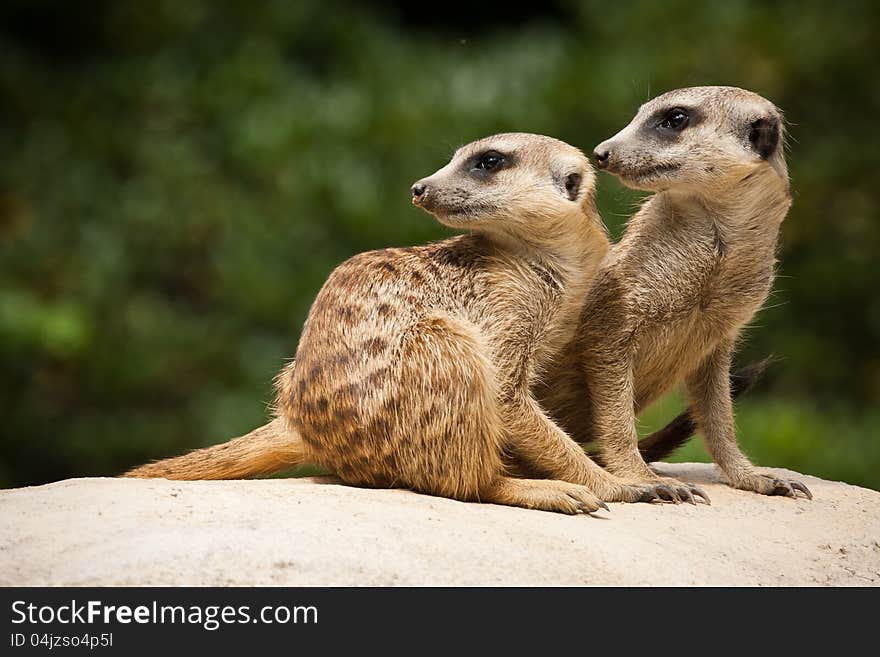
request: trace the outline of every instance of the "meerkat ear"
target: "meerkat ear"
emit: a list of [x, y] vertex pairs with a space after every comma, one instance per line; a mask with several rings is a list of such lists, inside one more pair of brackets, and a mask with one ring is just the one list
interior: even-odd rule
[[753, 149], [760, 155], [762, 159], [768, 159], [776, 150], [779, 144], [780, 138], [780, 123], [778, 118], [773, 116], [759, 118], [751, 123], [748, 138]]
[[574, 201], [578, 198], [580, 192], [582, 180], [582, 174], [574, 172], [567, 175], [565, 179], [565, 189], [569, 200]]
[[564, 196], [571, 201], [576, 201], [579, 197], [583, 176], [577, 172], [570, 172], [563, 175], [556, 174], [556, 182]]

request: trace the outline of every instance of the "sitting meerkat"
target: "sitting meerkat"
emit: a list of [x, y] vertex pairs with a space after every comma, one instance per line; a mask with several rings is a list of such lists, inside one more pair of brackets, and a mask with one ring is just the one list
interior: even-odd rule
[[[348, 484], [377, 487], [400, 487], [461, 500], [477, 500], [567, 513], [594, 512], [608, 501], [650, 501], [658, 498], [657, 484], [629, 485], [603, 470], [546, 415], [529, 390], [574, 334], [584, 296], [610, 244], [594, 203], [595, 176], [589, 161], [578, 149], [546, 136], [502, 133], [459, 148], [448, 165], [412, 186], [413, 203], [434, 215], [441, 223], [470, 233], [426, 246], [366, 252], [350, 259], [331, 273], [309, 312], [294, 360], [277, 376], [277, 420], [231, 443], [135, 469], [128, 476], [225, 477], [266, 472], [303, 460], [324, 467]], [[511, 461], [517, 470], [550, 478], [530, 479], [508, 476]]]
[[[598, 167], [616, 175], [628, 187], [655, 192], [630, 220], [624, 234], [605, 259], [585, 303], [577, 335], [555, 367], [560, 376], [544, 380], [535, 395], [577, 442], [597, 441], [602, 462], [609, 471], [635, 485], [662, 482], [669, 486], [661, 491], [667, 500], [694, 502], [693, 493], [705, 496], [697, 487], [657, 476], [640, 456], [635, 415], [677, 383], [685, 382], [694, 418], [711, 455], [733, 487], [769, 495], [812, 496], [804, 484], [758, 473], [736, 442], [728, 372], [738, 335], [766, 300], [772, 285], [779, 228], [792, 202], [784, 153], [782, 114], [773, 104], [753, 92], [731, 87], [697, 87], [671, 91], [644, 104], [627, 127], [594, 149]], [[676, 437], [650, 440], [654, 453], [677, 446]]]

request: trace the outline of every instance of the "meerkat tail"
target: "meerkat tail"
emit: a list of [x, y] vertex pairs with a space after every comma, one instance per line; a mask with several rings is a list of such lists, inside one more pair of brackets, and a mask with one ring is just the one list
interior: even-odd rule
[[270, 474], [305, 464], [308, 457], [302, 437], [296, 432], [288, 427], [282, 418], [276, 418], [267, 424], [239, 437], [218, 445], [192, 451], [186, 454], [143, 465], [127, 472], [122, 476], [132, 478], [161, 478], [177, 480], [212, 480], [237, 479]]
[[[689, 408], [662, 428], [639, 441], [639, 451], [646, 463], [660, 461], [668, 457], [676, 450], [685, 445], [696, 432], [696, 425]], [[730, 374], [731, 390], [731, 396], [734, 400], [751, 389], [762, 376], [768, 366], [776, 359], [772, 355], [744, 367]]]

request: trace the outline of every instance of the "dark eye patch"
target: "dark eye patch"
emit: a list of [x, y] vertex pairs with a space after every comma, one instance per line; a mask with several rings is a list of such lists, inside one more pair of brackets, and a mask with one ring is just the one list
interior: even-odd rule
[[664, 113], [657, 126], [661, 131], [675, 132], [679, 132], [686, 128], [690, 120], [690, 116], [686, 109], [677, 107], [671, 109]]
[[474, 164], [475, 169], [486, 171], [492, 171], [503, 166], [505, 159], [504, 155], [494, 150], [490, 150], [478, 156]]
[[465, 166], [473, 174], [480, 177], [484, 177], [492, 174], [504, 168], [511, 167], [514, 163], [515, 159], [512, 154], [506, 154], [491, 149], [475, 155], [469, 159]]
[[703, 117], [698, 109], [682, 106], [668, 106], [652, 113], [643, 124], [642, 130], [653, 135], [668, 138], [676, 138], [687, 128], [696, 125], [702, 121]]

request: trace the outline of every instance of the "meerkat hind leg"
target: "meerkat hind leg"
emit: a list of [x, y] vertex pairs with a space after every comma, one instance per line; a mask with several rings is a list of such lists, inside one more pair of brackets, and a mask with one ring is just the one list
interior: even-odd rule
[[400, 376], [395, 409], [394, 471], [388, 473], [390, 479], [420, 492], [467, 501], [479, 500], [486, 489], [505, 472], [503, 461], [503, 425], [498, 413], [496, 372], [477, 328], [469, 322], [441, 313], [420, 318], [405, 337], [399, 357]]
[[733, 348], [732, 344], [724, 343], [687, 379], [687, 388], [708, 450], [727, 478], [732, 487], [765, 495], [782, 495], [796, 499], [798, 491], [811, 500], [812, 495], [808, 488], [800, 481], [783, 479], [759, 472], [752, 464], [742, 451], [737, 442], [728, 375]]
[[[499, 406], [497, 373], [477, 328], [468, 322], [455, 317], [439, 314], [423, 318], [412, 329], [401, 352], [402, 382], [407, 382], [406, 390], [417, 393], [412, 403], [398, 405], [399, 435], [412, 434], [413, 428], [418, 431], [419, 450], [398, 449], [395, 456], [398, 468], [393, 477], [401, 484], [423, 492], [468, 501], [481, 501], [572, 514], [581, 512], [590, 513], [607, 507], [588, 487], [555, 480], [520, 479], [508, 476], [504, 466], [504, 437], [507, 432]], [[432, 394], [418, 394], [442, 389], [444, 398], [438, 399]], [[444, 412], [437, 412], [438, 404], [442, 405]]]

